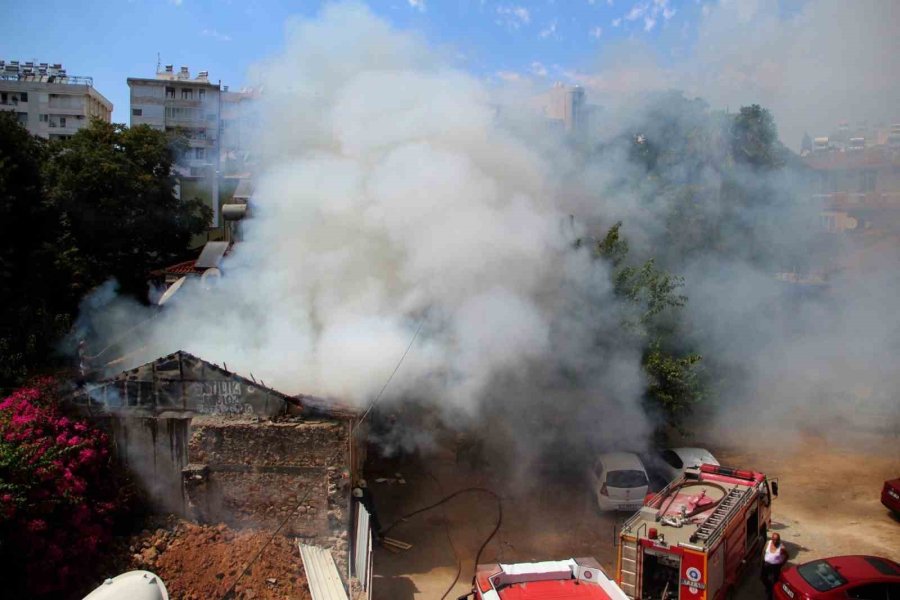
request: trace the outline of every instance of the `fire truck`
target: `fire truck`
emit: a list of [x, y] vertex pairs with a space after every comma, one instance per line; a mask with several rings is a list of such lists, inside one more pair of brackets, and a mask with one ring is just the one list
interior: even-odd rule
[[473, 597], [477, 600], [628, 600], [626, 595], [605, 573], [594, 558], [576, 558], [567, 560], [509, 564], [483, 564], [477, 566], [472, 592], [457, 599], [462, 600]]
[[658, 493], [649, 497], [639, 511], [627, 520], [620, 530], [616, 581], [630, 600], [718, 600], [729, 597], [745, 567], [761, 552], [771, 520], [771, 502], [778, 492], [776, 480], [769, 481], [763, 473], [705, 464], [696, 469], [689, 469]]

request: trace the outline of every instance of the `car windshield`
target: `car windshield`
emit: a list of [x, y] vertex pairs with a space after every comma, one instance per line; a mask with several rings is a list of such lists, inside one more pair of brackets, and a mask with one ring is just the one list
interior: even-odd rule
[[833, 567], [824, 560], [809, 563], [798, 567], [798, 572], [806, 582], [818, 591], [822, 592], [831, 590], [846, 584], [847, 580], [842, 577]]
[[636, 470], [616, 470], [608, 472], [607, 479], [607, 484], [609, 487], [622, 488], [631, 488], [645, 486], [648, 482], [646, 474], [642, 471]]

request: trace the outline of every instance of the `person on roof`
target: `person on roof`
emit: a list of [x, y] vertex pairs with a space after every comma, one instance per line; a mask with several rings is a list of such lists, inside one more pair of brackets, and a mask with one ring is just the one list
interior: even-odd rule
[[762, 567], [761, 578], [766, 590], [766, 596], [768, 600], [772, 600], [774, 587], [778, 580], [783, 566], [786, 562], [788, 558], [788, 553], [786, 547], [782, 544], [779, 533], [773, 533], [770, 540], [765, 544], [764, 551], [764, 558]]

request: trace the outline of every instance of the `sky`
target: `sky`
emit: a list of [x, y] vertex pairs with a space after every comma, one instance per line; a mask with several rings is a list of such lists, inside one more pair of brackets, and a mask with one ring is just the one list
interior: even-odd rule
[[[158, 59], [162, 65], [189, 66], [192, 74], [208, 69], [211, 79], [235, 89], [247, 84], [250, 65], [278, 52], [283, 47], [286, 24], [292, 16], [311, 16], [318, 12], [323, 2], [306, 1], [170, 0], [31, 0], [5, 12], [9, 21], [0, 40], [0, 58], [62, 63], [70, 74], [93, 76], [96, 89], [114, 103], [114, 122], [128, 121], [128, 77], [153, 77]], [[620, 0], [493, 1], [489, 0], [380, 0], [367, 3], [374, 13], [400, 29], [417, 31], [446, 54], [455, 65], [482, 77], [514, 78], [527, 75], [550, 82], [567, 79], [572, 70], [584, 71], [611, 42], [631, 38], [643, 39], [663, 57], [677, 58], [696, 38], [697, 21], [703, 10], [703, 2], [671, 0], [642, 1]]]
[[[427, 47], [443, 54], [445, 62], [490, 83], [527, 85], [530, 92], [545, 90], [556, 81], [585, 86], [588, 102], [605, 106], [638, 92], [675, 89], [706, 100], [712, 108], [733, 110], [756, 102], [773, 111], [782, 141], [798, 151], [803, 134], [828, 135], [839, 122], [883, 124], [900, 121], [900, 79], [885, 75], [900, 72], [900, 12], [897, 0], [489, 0], [359, 0], [393, 28], [420, 36]], [[93, 76], [95, 88], [114, 103], [114, 122], [129, 121], [127, 77], [153, 77], [158, 64], [208, 71], [211, 79], [236, 90], [253, 82], [253, 73], [284, 49], [287, 33], [297, 21], [320, 15], [324, 1], [234, 0], [31, 0], [5, 12], [7, 22], [0, 40], [0, 59], [62, 63], [71, 75]]]

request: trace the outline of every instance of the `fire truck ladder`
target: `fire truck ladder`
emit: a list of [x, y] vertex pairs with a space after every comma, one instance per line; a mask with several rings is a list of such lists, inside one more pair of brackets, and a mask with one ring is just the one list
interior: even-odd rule
[[634, 599], [636, 595], [638, 570], [638, 536], [622, 536], [620, 539], [620, 550], [621, 554], [620, 567], [620, 586], [628, 598]]
[[695, 542], [699, 540], [707, 541], [712, 537], [718, 533], [722, 526], [736, 509], [743, 504], [743, 500], [748, 494], [752, 493], [752, 488], [739, 486], [733, 486], [722, 499], [710, 515], [691, 537], [691, 542]]

